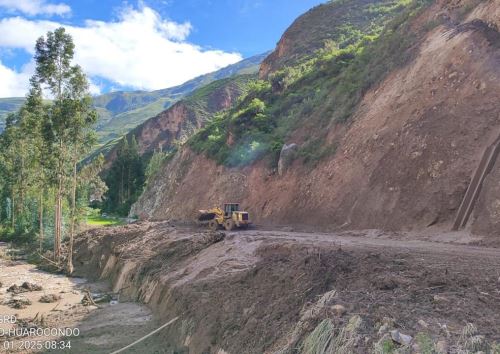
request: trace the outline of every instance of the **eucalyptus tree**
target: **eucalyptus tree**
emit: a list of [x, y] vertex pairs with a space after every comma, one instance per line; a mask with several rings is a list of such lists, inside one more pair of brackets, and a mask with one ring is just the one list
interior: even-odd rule
[[19, 183], [21, 172], [20, 154], [17, 142], [22, 135], [20, 132], [18, 124], [19, 117], [19, 113], [12, 113], [7, 116], [4, 132], [0, 136], [0, 147], [2, 174], [2, 186], [4, 194], [7, 199], [6, 212], [9, 218], [10, 226], [13, 230], [16, 228], [17, 217], [19, 208], [18, 206], [17, 193], [19, 189]]
[[[52, 32], [48, 32], [45, 37], [41, 37], [36, 41], [35, 52], [36, 71], [31, 81], [32, 91], [42, 90], [48, 94], [53, 102], [43, 111], [41, 127], [44, 150], [52, 164], [46, 168], [47, 178], [55, 185], [54, 212], [54, 257], [56, 261], [60, 261], [63, 221], [63, 200], [71, 192], [71, 200], [70, 252], [72, 248], [76, 206], [75, 199], [77, 176], [76, 170], [78, 161], [92, 142], [91, 135], [92, 127], [96, 120], [96, 114], [91, 105], [88, 82], [80, 66], [72, 64], [75, 47], [71, 36], [61, 27]], [[72, 253], [68, 254], [68, 269], [72, 271], [71, 263]]]
[[38, 226], [39, 248], [41, 254], [44, 240], [44, 208], [48, 187], [47, 182], [47, 170], [51, 167], [53, 162], [52, 158], [48, 152], [47, 147], [43, 139], [44, 117], [46, 113], [47, 106], [43, 101], [42, 90], [39, 83], [32, 78], [31, 83], [31, 87], [27, 96], [27, 100], [22, 109], [26, 112], [26, 117], [24, 127], [26, 131], [26, 136], [28, 137], [33, 159], [32, 167], [34, 178], [32, 184], [32, 188], [38, 202]]

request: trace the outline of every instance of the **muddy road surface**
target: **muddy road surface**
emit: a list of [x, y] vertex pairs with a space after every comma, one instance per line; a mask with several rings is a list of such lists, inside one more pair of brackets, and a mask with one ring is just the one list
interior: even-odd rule
[[398, 233], [375, 230], [323, 233], [294, 232], [290, 229], [274, 230], [261, 229], [233, 232], [212, 232], [168, 222], [144, 222], [122, 227], [92, 230], [79, 236], [76, 242], [77, 255], [75, 264], [80, 275], [94, 280], [109, 281], [113, 291], [119, 291], [123, 299], [144, 303], [153, 311], [155, 320], [161, 324], [179, 316], [177, 323], [143, 342], [168, 353], [303, 353], [317, 338], [336, 338], [330, 341], [346, 352], [364, 353], [379, 352], [388, 348], [417, 352], [433, 351], [457, 353], [463, 350], [493, 352], [500, 342], [500, 249], [478, 246], [484, 241], [464, 233], [433, 232], [421, 233]]

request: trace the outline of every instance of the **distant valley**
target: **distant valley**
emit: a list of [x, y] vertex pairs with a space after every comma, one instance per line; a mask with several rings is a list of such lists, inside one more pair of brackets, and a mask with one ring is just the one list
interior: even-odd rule
[[[99, 119], [96, 127], [99, 147], [125, 134], [148, 119], [167, 109], [175, 103], [195, 90], [217, 80], [243, 74], [253, 74], [258, 72], [260, 64], [269, 53], [264, 53], [243, 60], [214, 72], [197, 77], [181, 85], [170, 88], [152, 91], [116, 91], [93, 97], [94, 105], [99, 115]], [[6, 116], [10, 113], [17, 111], [23, 104], [24, 98], [16, 97], [14, 98], [0, 98], [0, 132], [4, 130]]]

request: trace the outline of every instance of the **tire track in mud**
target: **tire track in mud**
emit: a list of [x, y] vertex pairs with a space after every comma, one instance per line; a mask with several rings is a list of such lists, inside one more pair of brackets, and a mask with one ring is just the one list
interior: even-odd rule
[[417, 240], [410, 240], [406, 239], [400, 240], [392, 238], [381, 238], [367, 237], [363, 231], [359, 231], [356, 236], [347, 236], [342, 234], [326, 233], [316, 233], [298, 232], [264, 231], [252, 230], [254, 231], [245, 232], [244, 237], [255, 239], [270, 240], [279, 240], [295, 242], [299, 244], [313, 244], [317, 246], [327, 244], [338, 247], [367, 250], [383, 250], [387, 252], [410, 252], [414, 254], [421, 254], [431, 256], [438, 256], [459, 257], [461, 262], [465, 258], [473, 258], [484, 262], [488, 260], [494, 263], [500, 264], [500, 248], [493, 248], [465, 245]]

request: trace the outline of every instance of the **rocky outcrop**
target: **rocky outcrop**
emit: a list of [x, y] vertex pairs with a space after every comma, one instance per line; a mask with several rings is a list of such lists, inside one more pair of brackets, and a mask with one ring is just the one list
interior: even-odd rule
[[296, 156], [298, 149], [298, 148], [297, 144], [293, 143], [289, 144], [286, 144], [282, 147], [279, 158], [278, 165], [278, 175], [281, 176], [286, 172], [286, 170], [290, 165], [293, 161]]
[[[243, 91], [244, 83], [254, 77], [253, 75], [246, 75], [233, 78], [217, 81], [195, 92], [191, 96], [180, 101], [156, 116], [148, 120], [131, 131], [127, 136], [129, 138], [134, 135], [138, 144], [139, 150], [141, 154], [161, 149], [167, 151], [173, 148], [175, 144], [183, 142], [206, 123], [210, 119], [214, 113], [227, 109], [232, 106]], [[106, 155], [106, 160], [108, 167], [116, 157], [117, 146]]]

